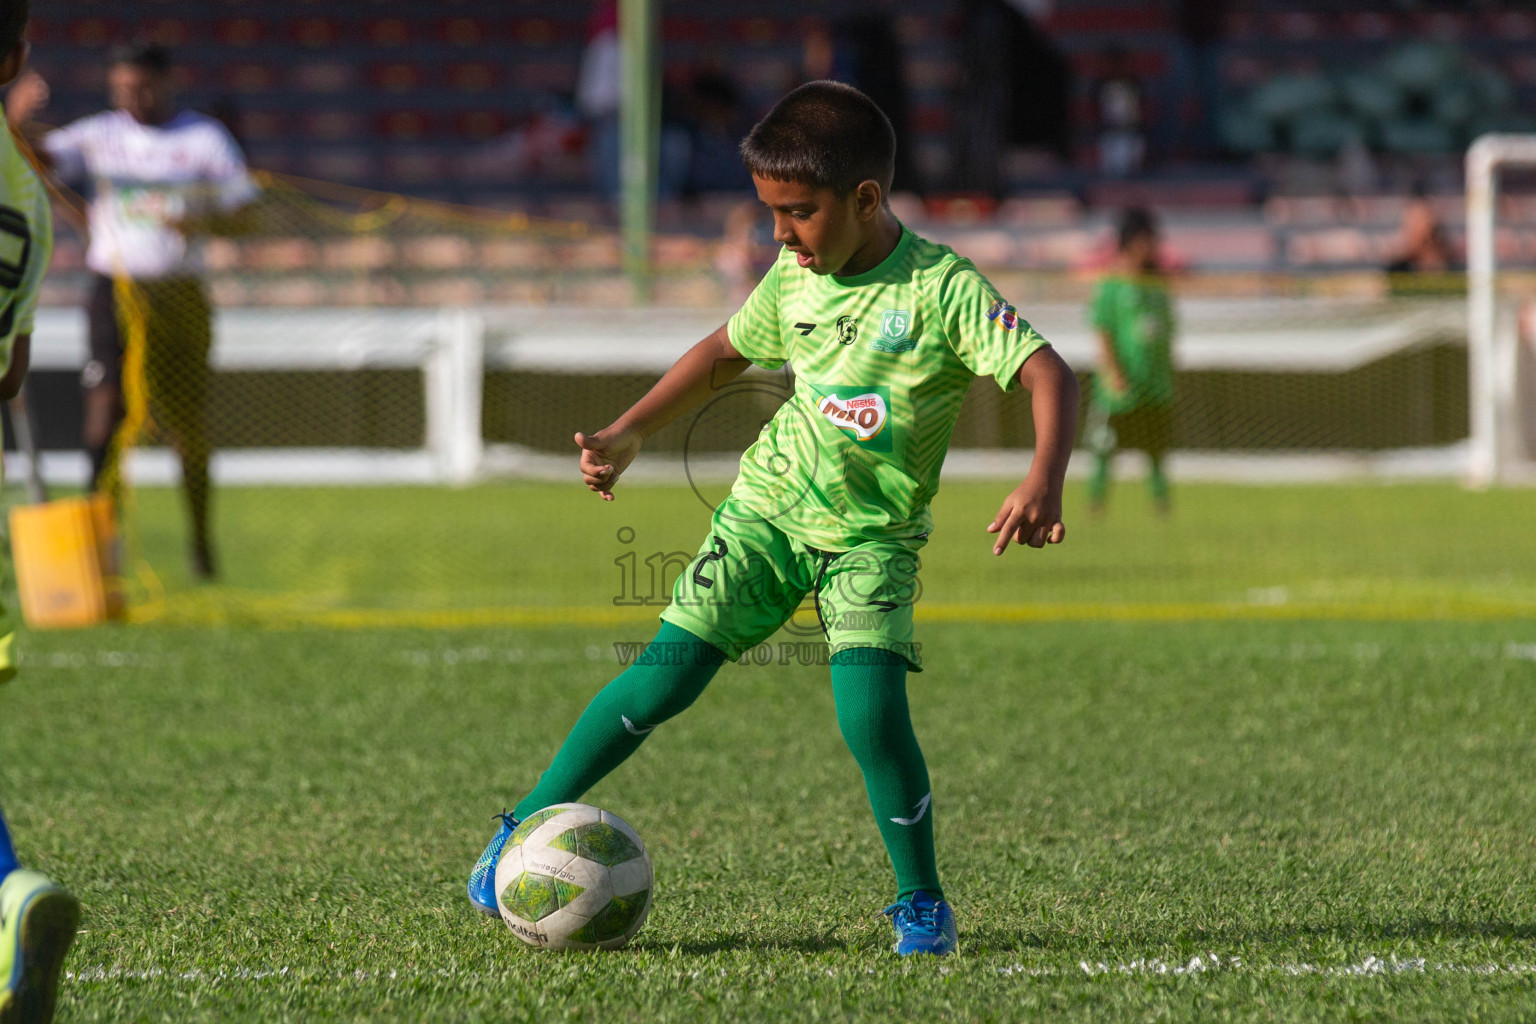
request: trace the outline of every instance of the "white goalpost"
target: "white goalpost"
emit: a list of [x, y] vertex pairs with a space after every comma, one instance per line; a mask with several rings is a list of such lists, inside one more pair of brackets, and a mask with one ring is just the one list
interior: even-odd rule
[[1490, 134], [1476, 139], [1466, 156], [1469, 382], [1471, 451], [1468, 480], [1475, 486], [1485, 487], [1503, 483], [1536, 481], [1536, 428], [1532, 414], [1536, 407], [1536, 379], [1528, 352], [1522, 359], [1522, 347], [1529, 345], [1530, 331], [1521, 308], [1499, 295], [1497, 225], [1499, 172], [1508, 167], [1536, 167], [1536, 135]]

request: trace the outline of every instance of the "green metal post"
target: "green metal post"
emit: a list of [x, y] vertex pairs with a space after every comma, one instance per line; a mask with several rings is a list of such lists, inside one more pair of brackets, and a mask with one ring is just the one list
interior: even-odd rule
[[623, 87], [620, 111], [620, 148], [621, 214], [624, 266], [636, 302], [646, 303], [651, 297], [650, 241], [654, 230], [658, 180], [660, 109], [657, 10], [660, 0], [620, 0], [619, 25]]

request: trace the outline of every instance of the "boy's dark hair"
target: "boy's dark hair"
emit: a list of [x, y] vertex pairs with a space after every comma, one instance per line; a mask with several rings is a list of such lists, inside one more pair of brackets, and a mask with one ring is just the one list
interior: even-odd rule
[[870, 98], [852, 86], [823, 79], [802, 85], [785, 96], [756, 124], [740, 145], [741, 156], [749, 172], [765, 179], [831, 189], [842, 196], [853, 192], [864, 180], [874, 180], [888, 194], [894, 174], [896, 139], [889, 119]]
[[170, 73], [174, 64], [171, 51], [166, 45], [150, 40], [138, 40], [113, 47], [109, 56], [109, 65], [128, 65], [151, 73], [162, 74]]
[[1122, 211], [1117, 230], [1119, 247], [1124, 250], [1131, 242], [1140, 237], [1156, 238], [1158, 231], [1158, 224], [1155, 215], [1149, 210], [1143, 207], [1132, 207]]
[[7, 56], [22, 42], [30, 15], [30, 0], [0, 0], [0, 58]]

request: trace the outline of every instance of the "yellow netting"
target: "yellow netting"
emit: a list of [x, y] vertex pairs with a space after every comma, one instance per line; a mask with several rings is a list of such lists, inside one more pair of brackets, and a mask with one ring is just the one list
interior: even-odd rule
[[[231, 235], [209, 239], [205, 279], [149, 282], [120, 278], [115, 291], [125, 346], [123, 387], [126, 411], [106, 480], [121, 496], [135, 616], [275, 622], [499, 622], [572, 614], [563, 580], [528, 569], [517, 553], [530, 541], [528, 506], [544, 493], [508, 482], [471, 487], [389, 485], [436, 480], [430, 347], [443, 341], [439, 310], [475, 309], [490, 317], [479, 384], [479, 441], [537, 475], [574, 461], [571, 433], [604, 425], [653, 384], [662, 366], [579, 356], [586, 342], [624, 340], [634, 320], [616, 232], [590, 223], [455, 206], [265, 174], [260, 199]], [[1171, 427], [1173, 449], [1190, 453], [1361, 452], [1445, 447], [1466, 436], [1466, 355], [1453, 297], [1332, 299], [1325, 282], [1285, 285], [1318, 301], [1274, 309], [1257, 304], [1190, 318], [1179, 341], [1207, 353], [1179, 373]], [[793, 385], [781, 377], [656, 436], [647, 451], [680, 468], [683, 454], [728, 466]], [[726, 310], [740, 283], [723, 280], [717, 268], [743, 262], [714, 241], [678, 235], [658, 239], [659, 303]], [[977, 382], [952, 444], [955, 449], [1024, 448], [1034, 440], [1027, 397]], [[1220, 346], [1278, 324], [1299, 334], [1352, 332], [1387, 339], [1357, 358], [1331, 359], [1326, 340], [1292, 361], [1246, 361]], [[540, 306], [587, 317], [554, 359], [506, 358], [521, 318]], [[1025, 281], [1005, 272], [995, 276], [1021, 304], [1055, 302], [1079, 333], [1090, 280], [1068, 275]], [[197, 585], [198, 533], [205, 520], [218, 585]], [[1174, 285], [1205, 297], [1248, 285], [1206, 281]], [[211, 452], [225, 480], [209, 498], [201, 480]], [[577, 570], [599, 581], [616, 571], [602, 558]], [[666, 549], [696, 544], [692, 531]], [[547, 543], [580, 546], [574, 535]]]

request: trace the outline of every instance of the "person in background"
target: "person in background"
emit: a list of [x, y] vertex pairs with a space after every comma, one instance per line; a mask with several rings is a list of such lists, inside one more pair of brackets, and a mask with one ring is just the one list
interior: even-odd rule
[[1170, 492], [1163, 460], [1170, 445], [1174, 389], [1171, 347], [1175, 324], [1167, 284], [1158, 259], [1159, 228], [1151, 211], [1133, 207], [1123, 212], [1118, 228], [1118, 247], [1114, 267], [1099, 283], [1090, 302], [1089, 319], [1101, 342], [1100, 362], [1093, 378], [1086, 438], [1095, 458], [1089, 486], [1090, 510], [1101, 513], [1105, 505], [1111, 464], [1118, 448], [1143, 449], [1150, 458], [1149, 486], [1157, 510], [1165, 515], [1170, 509]]
[[[111, 489], [107, 470], [115, 433], [124, 417], [122, 374], [125, 329], [131, 318], [143, 329], [145, 381], [152, 417], [180, 456], [190, 524], [191, 575], [204, 581], [217, 575], [210, 526], [210, 454], [205, 405], [210, 378], [211, 309], [202, 277], [200, 236], [241, 231], [258, 190], [229, 131], [216, 119], [175, 106], [171, 51], [156, 43], [135, 43], [113, 51], [107, 75], [112, 108], [53, 131], [33, 132], [38, 156], [61, 180], [94, 183], [89, 215], [90, 241], [86, 261], [94, 276], [88, 299], [90, 359], [81, 378], [85, 393], [84, 437], [91, 464], [91, 489]], [[11, 124], [25, 126], [48, 101], [48, 86], [33, 73], [12, 88], [7, 105]]]
[[871, 98], [891, 122], [897, 137], [897, 161], [893, 187], [894, 191], [917, 192], [924, 190], [913, 156], [909, 93], [905, 58], [891, 14], [858, 14], [833, 21], [814, 19], [807, 25], [802, 50], [801, 81], [834, 80], [849, 84]]
[[[606, 201], [619, 201], [622, 185], [622, 163], [621, 102], [625, 85], [617, 0], [600, 0], [587, 21], [588, 41], [580, 59], [574, 104], [587, 130], [588, 169], [591, 184]], [[684, 190], [689, 169], [691, 140], [687, 126], [680, 122], [677, 92], [666, 80], [662, 84], [660, 133], [658, 139], [658, 191], [661, 199], [675, 198]]]
[[1174, 149], [1182, 155], [1203, 159], [1211, 158], [1217, 151], [1216, 115], [1222, 88], [1220, 69], [1221, 45], [1232, 0], [1177, 0], [1176, 22], [1182, 44], [1175, 52], [1175, 80], [1179, 86], [1171, 127], [1176, 140]]
[[606, 197], [612, 198], [618, 195], [620, 152], [619, 114], [622, 85], [616, 3], [606, 0], [598, 5], [589, 19], [588, 40], [580, 61], [574, 105], [588, 128], [588, 158], [592, 184]]
[[1387, 272], [1393, 274], [1440, 274], [1455, 269], [1455, 255], [1447, 239], [1439, 217], [1430, 201], [1421, 192], [1417, 192], [1404, 210], [1401, 232], [1402, 245], [1397, 256], [1387, 266]]

